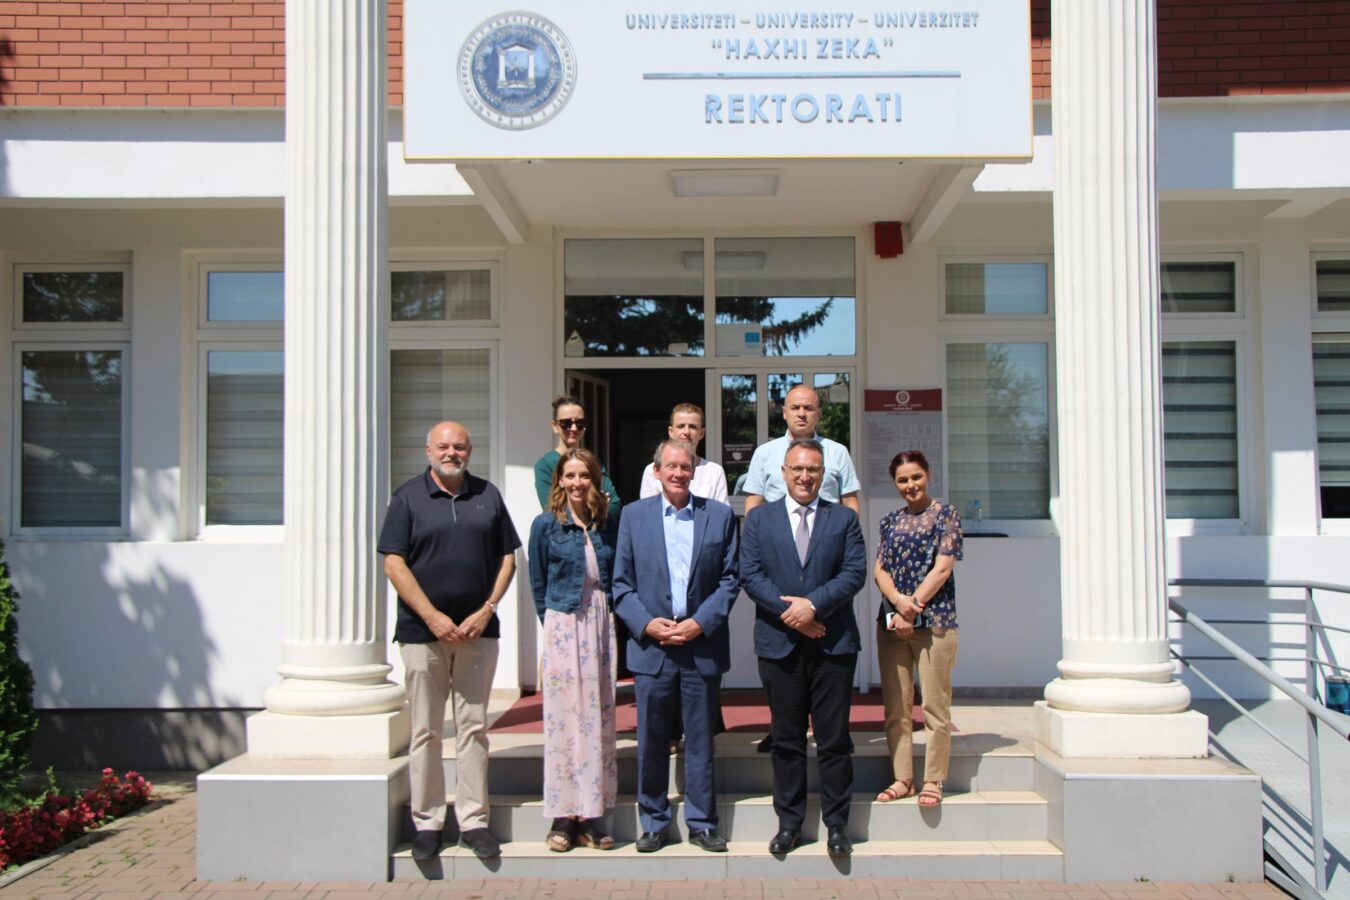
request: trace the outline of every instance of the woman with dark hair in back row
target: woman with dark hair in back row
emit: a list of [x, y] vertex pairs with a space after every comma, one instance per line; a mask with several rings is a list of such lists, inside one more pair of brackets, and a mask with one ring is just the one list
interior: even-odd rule
[[963, 537], [959, 515], [953, 507], [930, 497], [930, 466], [921, 450], [906, 450], [893, 457], [888, 472], [905, 506], [882, 517], [874, 577], [884, 599], [878, 614], [878, 655], [885, 711], [885, 728], [895, 781], [876, 796], [878, 803], [895, 801], [915, 794], [912, 750], [914, 671], [917, 664], [921, 680], [925, 726], [929, 733], [922, 786], [916, 802], [923, 808], [940, 805], [950, 757], [952, 675], [958, 644], [954, 563], [962, 557]]
[[[581, 447], [589, 424], [584, 409], [578, 400], [571, 396], [563, 395], [555, 398], [552, 402], [553, 413], [550, 426], [556, 438], [556, 446], [537, 461], [535, 465], [536, 490], [541, 509], [548, 510], [555, 469], [560, 458], [567, 450]], [[603, 464], [599, 464], [601, 477], [596, 486], [607, 498], [609, 516], [617, 519], [621, 506], [620, 498]]]

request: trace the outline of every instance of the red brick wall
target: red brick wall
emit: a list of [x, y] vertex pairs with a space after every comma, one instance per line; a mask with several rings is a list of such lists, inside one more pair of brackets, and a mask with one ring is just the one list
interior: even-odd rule
[[[284, 98], [284, 0], [269, 2], [87, 2], [81, 0], [0, 0], [0, 106], [280, 106]], [[1350, 91], [1350, 0], [1230, 0], [1216, 4], [1199, 0], [1158, 0], [1160, 93], [1164, 96], [1216, 96]], [[1032, 0], [1032, 73], [1034, 97], [1050, 97], [1050, 0]], [[402, 103], [402, 0], [389, 0], [389, 103]]]
[[[284, 102], [284, 0], [269, 2], [82, 2], [78, 0], [0, 0], [0, 106], [224, 107], [276, 107]], [[402, 0], [389, 0], [389, 101], [396, 106], [402, 103]]]

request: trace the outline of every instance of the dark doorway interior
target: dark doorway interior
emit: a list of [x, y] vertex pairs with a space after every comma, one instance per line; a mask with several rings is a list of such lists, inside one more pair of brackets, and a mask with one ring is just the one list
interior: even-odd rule
[[[677, 402], [692, 402], [706, 409], [704, 371], [700, 369], [643, 369], [639, 370], [586, 370], [584, 374], [608, 382], [609, 414], [609, 448], [598, 448], [624, 504], [638, 499], [643, 469], [650, 464], [655, 446], [666, 437], [670, 411]], [[588, 416], [594, 417], [603, 414], [600, 410], [587, 409]]]

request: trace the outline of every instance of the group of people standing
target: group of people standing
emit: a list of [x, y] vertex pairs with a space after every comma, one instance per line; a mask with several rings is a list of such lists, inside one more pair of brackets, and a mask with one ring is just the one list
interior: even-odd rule
[[[616, 846], [604, 823], [618, 798], [615, 739], [616, 617], [627, 627], [626, 664], [633, 676], [637, 707], [639, 852], [655, 852], [670, 842], [669, 759], [674, 738], [684, 737], [684, 815], [690, 843], [712, 853], [729, 848], [719, 830], [712, 740], [721, 727], [720, 683], [732, 660], [727, 618], [742, 589], [755, 604], [754, 647], [772, 718], [767, 748], [773, 767], [773, 804], [780, 824], [767, 849], [785, 855], [801, 843], [807, 801], [807, 730], [814, 728], [827, 850], [837, 856], [852, 852], [847, 826], [853, 785], [850, 709], [861, 637], [852, 602], [868, 578], [867, 550], [858, 515], [860, 484], [846, 448], [815, 433], [821, 410], [815, 390], [798, 384], [785, 397], [786, 434], [757, 448], [746, 480], [746, 515], [740, 526], [727, 501], [727, 479], [720, 465], [697, 455], [705, 431], [702, 409], [679, 403], [643, 477], [640, 499], [624, 506], [598, 458], [584, 447], [585, 411], [573, 397], [555, 400], [551, 425], [558, 443], [534, 468], [542, 512], [531, 525], [528, 554], [530, 587], [544, 636], [539, 668], [544, 720], [544, 815], [552, 820], [546, 843], [553, 851]], [[446, 421], [428, 433], [428, 471], [395, 491], [379, 542], [386, 572], [399, 594], [399, 640], [414, 717], [410, 769], [416, 859], [438, 855], [447, 808], [439, 738], [447, 697], [453, 695], [457, 751], [456, 811], [462, 844], [484, 858], [500, 851], [487, 826], [485, 705], [495, 663], [496, 608], [513, 575], [519, 539], [496, 489], [466, 472], [472, 443], [462, 426]], [[884, 518], [872, 574], [884, 598], [876, 625], [893, 781], [875, 797], [879, 803], [915, 796], [922, 807], [939, 805], [950, 752], [951, 671], [957, 644], [953, 563], [962, 557], [961, 525], [955, 510], [928, 495], [929, 464], [919, 451], [904, 451], [890, 462], [890, 475], [904, 505]], [[915, 785], [912, 756], [914, 666], [920, 669], [929, 742], [922, 784]]]

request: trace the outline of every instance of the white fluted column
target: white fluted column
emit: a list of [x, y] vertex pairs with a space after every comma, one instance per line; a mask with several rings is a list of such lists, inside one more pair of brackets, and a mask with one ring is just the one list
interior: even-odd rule
[[[1189, 690], [1176, 679], [1168, 652], [1163, 531], [1162, 403], [1160, 377], [1156, 155], [1156, 44], [1153, 0], [1056, 0], [1052, 5], [1052, 111], [1055, 151], [1054, 208], [1059, 485], [1056, 519], [1060, 528], [1064, 658], [1059, 663], [1060, 676], [1047, 686], [1042, 716], [1050, 730], [1042, 737], [1066, 755], [1204, 755], [1185, 752], [1118, 752], [1130, 742], [1115, 735], [1105, 753], [1084, 753], [1050, 726], [1082, 721], [1052, 711], [1071, 711], [1125, 715], [1118, 727], [1139, 731], [1152, 714], [1176, 714], [1189, 707]], [[1101, 733], [1102, 719], [1085, 727]]]
[[[285, 400], [285, 531], [283, 657], [281, 680], [266, 691], [263, 724], [250, 730], [250, 753], [266, 729], [287, 733], [281, 755], [330, 756], [370, 755], [360, 734], [370, 732], [377, 756], [386, 730], [395, 745], [405, 692], [387, 678], [383, 580], [375, 548], [385, 494], [384, 435], [380, 432], [387, 377], [383, 310], [387, 301], [386, 17], [384, 0], [289, 0], [286, 5]], [[316, 737], [295, 743], [304, 732]]]

